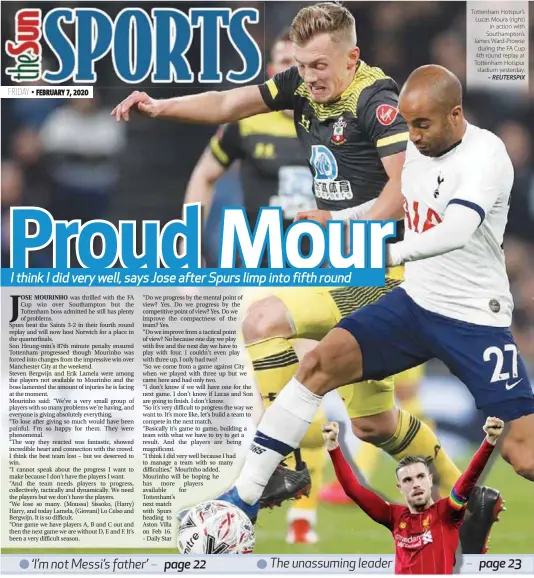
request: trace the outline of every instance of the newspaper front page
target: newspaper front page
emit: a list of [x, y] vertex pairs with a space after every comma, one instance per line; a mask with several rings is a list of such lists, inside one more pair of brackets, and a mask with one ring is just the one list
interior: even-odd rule
[[[3, 573], [19, 574], [125, 573], [284, 574], [534, 573], [534, 437], [532, 377], [534, 373], [534, 153], [532, 67], [533, 6], [528, 1], [403, 2], [399, 0], [316, 5], [310, 2], [83, 2], [3, 3], [2, 160], [1, 532]], [[495, 201], [488, 201], [494, 181], [462, 196], [466, 162], [476, 176], [508, 158], [514, 175]], [[410, 294], [411, 279], [436, 259], [445, 259], [436, 274], [417, 285], [426, 296], [445, 295], [444, 308], [421, 307], [415, 293], [408, 317], [400, 295]], [[429, 195], [427, 204], [411, 198], [414, 156], [442, 164], [414, 189]], [[485, 132], [477, 154], [464, 152], [469, 139], [458, 118]], [[417, 78], [427, 109], [398, 105]], [[466, 334], [441, 326], [414, 329], [418, 315], [464, 325]], [[454, 242], [470, 227], [467, 212], [479, 219], [463, 244]], [[461, 512], [462, 524], [449, 522], [445, 508]], [[435, 336], [446, 344], [441, 354], [428, 343]], [[458, 210], [455, 230], [448, 203], [450, 197]], [[437, 121], [431, 104], [447, 105]], [[503, 146], [499, 157], [490, 157], [496, 140]], [[494, 451], [485, 440], [502, 433]], [[480, 325], [494, 336], [480, 338]], [[483, 294], [483, 313], [474, 315]]]

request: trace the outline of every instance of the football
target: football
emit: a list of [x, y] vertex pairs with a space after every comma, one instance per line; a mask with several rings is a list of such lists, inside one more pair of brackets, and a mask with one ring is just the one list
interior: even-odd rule
[[230, 503], [218, 500], [210, 500], [199, 504], [191, 508], [183, 510], [178, 513], [178, 532], [177, 541], [179, 551], [183, 554], [194, 554], [198, 555], [211, 554], [245, 554], [252, 553], [255, 545], [255, 534], [253, 524], [243, 511]]

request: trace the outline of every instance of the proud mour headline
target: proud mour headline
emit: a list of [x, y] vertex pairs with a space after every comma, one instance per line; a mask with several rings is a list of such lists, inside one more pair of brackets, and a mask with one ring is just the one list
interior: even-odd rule
[[[183, 219], [175, 219], [162, 226], [159, 221], [143, 221], [139, 227], [135, 221], [121, 221], [117, 225], [104, 220], [94, 220], [82, 224], [80, 220], [58, 221], [45, 209], [34, 207], [15, 207], [11, 209], [10, 252], [10, 268], [2, 270], [2, 285], [130, 286], [238, 286], [337, 285], [384, 285], [386, 254], [385, 241], [396, 234], [396, 222], [351, 221], [347, 240], [345, 234], [345, 224], [341, 221], [330, 221], [325, 227], [315, 221], [296, 221], [284, 232], [282, 210], [277, 207], [262, 208], [253, 232], [242, 207], [228, 207], [224, 209], [220, 236], [218, 269], [203, 269], [201, 264], [202, 246], [201, 209], [199, 203], [185, 205]], [[42, 251], [51, 256], [52, 269], [29, 269], [31, 256]], [[301, 252], [301, 244], [304, 237], [309, 237], [311, 249], [307, 255]], [[266, 254], [269, 265], [269, 269], [259, 269]], [[72, 243], [79, 268], [73, 269]], [[136, 244], [138, 238], [142, 238], [142, 249], [138, 252]]]

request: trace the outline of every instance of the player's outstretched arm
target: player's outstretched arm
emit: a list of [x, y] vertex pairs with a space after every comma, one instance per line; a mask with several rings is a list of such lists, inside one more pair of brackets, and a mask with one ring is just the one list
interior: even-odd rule
[[124, 120], [129, 122], [131, 110], [135, 110], [148, 117], [172, 119], [187, 123], [208, 124], [224, 124], [270, 111], [261, 94], [259, 86], [247, 86], [225, 91], [212, 91], [191, 95], [166, 99], [154, 99], [144, 92], [135, 91], [115, 107], [111, 113], [119, 121]]
[[195, 167], [188, 183], [184, 200], [184, 204], [197, 203], [201, 203], [204, 224], [206, 223], [213, 200], [215, 187], [216, 182], [223, 176], [226, 171], [225, 167], [215, 159], [211, 151], [207, 149], [200, 158]]
[[487, 215], [496, 207], [507, 205], [513, 182], [513, 166], [502, 141], [488, 142], [488, 148], [482, 155], [478, 149], [473, 152], [468, 152], [458, 160], [459, 172], [459, 180], [455, 187], [455, 193], [449, 201], [441, 219], [436, 218], [425, 226], [426, 231], [388, 247], [388, 265], [393, 266], [412, 261], [433, 257], [464, 248], [471, 239]]
[[466, 506], [472, 491], [478, 480], [494, 449], [498, 439], [502, 433], [504, 428], [504, 422], [498, 418], [494, 417], [488, 417], [483, 428], [486, 434], [484, 441], [471, 460], [466, 470], [460, 477], [454, 486], [449, 497], [449, 504], [455, 511], [464, 510]]
[[[202, 220], [204, 226], [206, 224], [212, 204], [213, 200], [216, 182], [223, 176], [226, 170], [213, 156], [211, 151], [207, 149], [200, 158], [195, 167], [188, 183], [184, 200], [184, 204], [200, 203], [202, 211]], [[178, 243], [179, 254], [184, 253], [184, 243], [182, 238]]]
[[447, 207], [442, 222], [419, 235], [415, 235], [399, 243], [388, 246], [388, 266], [396, 266], [411, 261], [415, 261], [441, 255], [465, 247], [479, 226], [481, 221], [479, 214], [471, 208], [457, 204], [452, 204]]
[[326, 228], [328, 221], [335, 220], [341, 220], [345, 221], [360, 220], [364, 217], [376, 201], [376, 198], [354, 207], [337, 211], [332, 211], [316, 209], [300, 212], [296, 214], [295, 221], [304, 220], [311, 220], [317, 222]]
[[404, 218], [404, 198], [401, 191], [401, 176], [405, 158], [405, 152], [402, 152], [382, 158], [382, 162], [389, 179], [381, 193], [375, 201], [370, 207], [368, 212], [362, 218], [369, 220], [378, 220], [382, 221], [391, 220], [399, 220]]
[[375, 493], [361, 485], [344, 457], [338, 442], [339, 428], [337, 422], [330, 422], [322, 426], [323, 438], [332, 461], [336, 475], [346, 494], [370, 517], [377, 522], [389, 528], [392, 523], [392, 506]]
[[388, 80], [379, 80], [368, 88], [363, 90], [357, 102], [357, 116], [360, 124], [370, 140], [375, 146], [388, 179], [382, 191], [371, 208], [361, 218], [371, 220], [397, 220], [404, 217], [404, 198], [402, 194], [401, 179], [403, 166], [405, 162], [407, 143], [409, 139], [409, 130], [404, 120], [399, 113], [398, 93], [392, 82]]
[[336, 211], [316, 210], [298, 213], [295, 220], [313, 220], [325, 226], [329, 220], [399, 220], [404, 217], [403, 198], [401, 191], [401, 175], [405, 157], [405, 152], [400, 152], [381, 159], [389, 178], [379, 197], [358, 206]]

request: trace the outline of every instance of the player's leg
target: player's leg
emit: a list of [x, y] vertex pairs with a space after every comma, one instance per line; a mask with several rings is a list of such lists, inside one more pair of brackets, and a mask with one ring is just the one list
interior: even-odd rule
[[475, 400], [476, 406], [484, 412], [486, 416], [492, 415], [500, 418], [507, 423], [507, 433], [502, 443], [502, 454], [518, 474], [534, 482], [534, 396], [526, 368], [510, 331], [504, 328], [479, 326], [441, 318], [436, 321], [427, 313], [428, 322], [434, 323], [434, 344], [436, 352], [453, 373], [466, 384]]
[[[274, 295], [255, 302], [248, 309], [243, 322], [243, 336], [254, 367], [256, 379], [265, 399], [274, 399], [278, 392], [293, 376], [298, 366], [298, 358], [290, 338], [294, 336], [316, 338], [322, 336], [344, 316], [388, 294], [398, 285], [398, 281], [388, 279], [384, 288], [363, 288], [355, 287], [328, 289], [304, 288], [277, 291]], [[394, 407], [392, 377], [383, 380], [355, 384], [343, 388], [342, 398], [353, 390], [357, 392], [352, 407], [353, 426], [358, 437], [375, 445], [385, 444], [382, 448], [396, 459], [402, 459], [405, 455], [420, 454], [434, 460], [442, 494], [447, 495], [460, 473], [458, 469], [443, 450], [440, 451], [440, 444], [432, 430], [416, 417]], [[284, 480], [271, 481], [268, 489], [275, 488], [268, 494], [278, 498], [277, 485], [281, 490], [280, 496], [286, 495]]]
[[256, 380], [261, 388], [264, 383], [267, 390], [270, 385], [278, 392], [296, 372], [298, 365], [298, 357], [289, 339], [303, 338], [317, 340], [322, 339], [342, 318], [360, 307], [373, 303], [397, 286], [399, 281], [387, 280], [385, 287], [367, 288], [354, 287], [340, 288], [291, 288], [278, 290], [267, 296], [250, 303], [243, 318], [242, 327], [243, 338], [247, 352], [252, 362]]
[[[497, 416], [507, 423], [508, 434], [502, 442], [502, 453], [519, 474], [534, 481], [534, 397], [525, 367], [510, 331], [504, 328], [480, 326], [443, 317], [419, 308], [420, 326], [427, 342], [434, 352], [467, 387], [475, 400], [476, 406], [488, 416]], [[499, 492], [491, 488], [477, 487], [470, 500], [466, 517], [461, 532], [463, 553], [479, 553], [485, 551], [490, 530], [502, 507], [502, 498]]]
[[419, 366], [408, 370], [394, 377], [395, 383], [395, 395], [399, 406], [420, 419], [421, 419], [431, 426], [433, 424], [427, 419], [425, 419], [420, 397], [420, 388], [422, 380], [424, 376], [424, 366]]
[[501, 451], [503, 458], [512, 465], [517, 473], [530, 481], [534, 481], [534, 409], [530, 409], [533, 413], [511, 420], [508, 425], [508, 430], [502, 444]]
[[[293, 451], [300, 443], [317, 412], [323, 397], [326, 393], [342, 385], [368, 379], [380, 380], [389, 374], [397, 373], [426, 361], [428, 356], [426, 351], [410, 332], [411, 312], [405, 306], [407, 302], [405, 291], [396, 289], [374, 304], [358, 310], [346, 318], [321, 341], [316, 348], [303, 358], [296, 375], [284, 388], [271, 406], [264, 414], [241, 473], [232, 489], [220, 498], [236, 503], [254, 520], [257, 514], [258, 501], [270, 477], [283, 457]], [[362, 369], [362, 354], [365, 359], [365, 375]]]
[[[287, 543], [299, 543], [312, 544], [317, 542], [319, 538], [317, 530], [320, 526], [317, 513], [318, 499], [317, 495], [322, 484], [325, 468], [328, 458], [322, 437], [321, 428], [326, 419], [320, 409], [314, 420], [300, 444], [302, 459], [305, 463], [310, 473], [311, 481], [311, 488], [309, 494], [295, 501], [291, 502], [287, 512], [288, 532], [286, 539]], [[288, 467], [293, 469], [296, 467], [293, 453], [287, 461]]]
[[[431, 428], [415, 415], [395, 406], [394, 378], [389, 377], [383, 380], [369, 380], [339, 388], [339, 392], [346, 405], [355, 435], [361, 440], [381, 449], [398, 461], [409, 455], [422, 455], [426, 457], [437, 477], [440, 496], [447, 496], [460, 475], [460, 471], [443, 449], [439, 440]], [[362, 464], [356, 461], [359, 470], [362, 471]]]
[[[391, 418], [369, 420], [369, 416], [391, 414], [393, 406], [389, 391], [394, 382], [395, 393], [400, 411], [395, 413], [395, 430], [386, 441], [378, 445], [398, 461], [407, 455], [425, 455], [431, 464], [440, 496], [447, 496], [461, 473], [443, 449], [430, 424], [423, 418], [419, 396], [419, 388], [423, 375], [422, 364], [395, 375], [391, 382], [386, 382], [385, 387], [371, 382], [369, 386], [370, 392], [355, 388], [355, 394], [349, 407], [349, 416], [353, 418], [353, 427], [364, 430], [372, 427], [368, 441], [373, 443], [373, 431], [376, 427], [372, 422], [390, 424]], [[400, 281], [404, 280], [404, 267], [389, 268], [387, 274], [389, 278]], [[383, 435], [384, 431], [378, 431], [379, 435]]]
[[[242, 324], [243, 340], [252, 363], [255, 377], [265, 403], [270, 404], [289, 380], [293, 377], [298, 367], [298, 356], [295, 349], [302, 340], [291, 339], [295, 335], [324, 335], [337, 321], [334, 303], [328, 295], [328, 289], [314, 288], [293, 288], [278, 291], [245, 305], [246, 309]], [[309, 469], [295, 472], [290, 469], [292, 462], [288, 462], [288, 469], [278, 468], [264, 491], [261, 502], [261, 507], [271, 507], [279, 504], [283, 501], [301, 496], [303, 492], [308, 493], [312, 474], [311, 467], [315, 474], [311, 482], [311, 500], [314, 500], [316, 491], [322, 481], [317, 477], [323, 473], [316, 463], [321, 459], [314, 454], [305, 456], [304, 461]], [[302, 504], [310, 506], [311, 502], [306, 499]], [[322, 448], [322, 436], [318, 436]]]
[[[316, 543], [319, 538], [316, 529], [318, 525], [317, 514], [318, 494], [323, 482], [324, 472], [328, 459], [324, 446], [324, 441], [322, 435], [322, 425], [326, 420], [321, 407], [300, 445], [303, 460], [306, 464], [311, 476], [311, 488], [309, 494], [292, 503], [288, 511], [288, 518], [289, 530], [286, 540], [290, 543]], [[316, 346], [317, 342], [310, 340], [301, 339], [290, 341], [297, 355], [300, 359], [310, 350]], [[293, 467], [290, 459], [288, 466]]]
[[290, 339], [298, 337], [321, 338], [336, 324], [338, 320], [333, 302], [328, 297], [326, 290], [311, 288], [291, 288], [277, 291], [250, 304], [245, 313], [242, 324], [242, 333], [245, 346], [252, 363], [256, 380], [261, 390], [279, 392], [296, 372], [299, 360]]
[[[283, 387], [294, 374], [298, 365], [298, 357], [289, 338], [295, 333], [291, 315], [283, 300], [269, 290], [254, 290], [244, 291], [242, 324], [241, 325], [243, 341], [252, 364], [255, 379], [265, 407], [269, 406]], [[311, 481], [310, 472], [306, 469], [297, 471], [279, 466], [266, 487], [260, 503], [262, 507], [271, 507], [280, 505], [283, 501], [298, 498], [310, 491]]]
[[[300, 446], [301, 450], [300, 455], [302, 460], [307, 466], [311, 482], [311, 488], [306, 488], [306, 494], [301, 496], [292, 504], [288, 511], [288, 530], [287, 541], [291, 543], [314, 543], [319, 539], [315, 530], [317, 523], [317, 493], [322, 483], [323, 473], [327, 459], [321, 431], [321, 426], [325, 419], [320, 409], [303, 439]], [[269, 407], [276, 398], [283, 386], [279, 386], [278, 392], [272, 383], [263, 381], [260, 386], [260, 390], [265, 408]], [[307, 340], [291, 340], [290, 343], [298, 356], [304, 355], [304, 351], [315, 346], [316, 342], [312, 342], [306, 347]], [[292, 471], [298, 470], [299, 465], [293, 452], [284, 460], [288, 468]], [[262, 499], [269, 500], [270, 496], [263, 494]]]
[[[304, 348], [311, 349], [309, 345], [302, 345], [305, 341], [309, 344], [311, 339], [321, 339], [345, 315], [362, 306], [375, 301], [399, 284], [389, 279], [384, 287], [372, 288], [294, 288], [278, 290], [271, 294], [258, 299], [256, 291], [256, 300], [250, 304], [250, 298], [244, 303], [245, 313], [242, 325], [243, 340], [252, 363], [256, 380], [265, 400], [273, 400], [277, 394], [294, 375], [298, 366], [297, 344]], [[279, 467], [270, 481], [260, 502], [262, 507], [278, 505], [283, 501], [297, 496], [308, 484], [306, 477], [309, 472], [301, 471], [295, 474], [291, 470]], [[311, 480], [313, 496], [321, 488], [317, 480]], [[311, 462], [309, 458], [305, 460], [309, 467]], [[306, 340], [294, 338], [311, 338]]]
[[[388, 427], [392, 418], [386, 414], [394, 407], [391, 398], [391, 387], [394, 383], [396, 402], [402, 411], [397, 415], [410, 425], [411, 419], [417, 428], [418, 422], [422, 424], [412, 442], [405, 447], [406, 455], [424, 455], [436, 461], [434, 471], [436, 484], [442, 497], [448, 495], [460, 473], [457, 467], [442, 449], [438, 453], [435, 449], [441, 445], [433, 432], [433, 427], [423, 417], [419, 395], [419, 388], [423, 375], [423, 366], [417, 366], [386, 380], [383, 384], [371, 382], [362, 388], [355, 388], [355, 393], [347, 406], [350, 415], [354, 420], [354, 426], [358, 429], [368, 429], [370, 424], [367, 418], [375, 415], [384, 417], [371, 420]], [[369, 481], [378, 462], [380, 454], [371, 439], [371, 443], [364, 443], [354, 459], [360, 471]], [[402, 440], [396, 440], [394, 434], [398, 430], [398, 435], [402, 436], [403, 424], [396, 420], [395, 431], [390, 438], [394, 449], [405, 444]], [[404, 279], [404, 267], [396, 267], [388, 270], [387, 274], [389, 278], [401, 281]], [[402, 452], [392, 456], [399, 460], [404, 456]], [[387, 452], [387, 441], [385, 449]]]
[[[431, 428], [417, 417], [404, 410], [395, 407], [394, 398], [394, 379], [390, 377], [381, 380], [370, 380], [341, 387], [339, 393], [345, 404], [353, 425], [354, 432], [362, 441], [366, 442], [367, 451], [377, 454], [376, 448], [381, 448], [398, 461], [408, 455], [425, 455], [432, 464], [437, 478], [440, 495], [447, 496], [460, 475], [460, 471], [442, 448], [440, 442]], [[299, 340], [299, 358], [305, 352], [313, 349], [316, 342], [308, 340]], [[356, 461], [359, 471], [363, 474], [362, 463]]]
[[[417, 418], [423, 421], [433, 429], [433, 425], [423, 414], [420, 397], [420, 385], [424, 376], [424, 366], [421, 365], [405, 371], [395, 376], [394, 375], [395, 389], [395, 395], [399, 406], [403, 409]], [[388, 277], [402, 281], [404, 278], [404, 267], [400, 266], [388, 269], [387, 273]], [[451, 487], [455, 483], [453, 480]], [[450, 477], [453, 477], [451, 473]]]
[[395, 407], [393, 377], [388, 380], [376, 381], [367, 381], [353, 387], [353, 394], [347, 408], [354, 432], [358, 438], [381, 449], [398, 461], [409, 455], [420, 455], [425, 456], [439, 480], [439, 492], [441, 496], [447, 496], [460, 475], [460, 471], [442, 447], [440, 442], [433, 430], [417, 417], [404, 409]]

